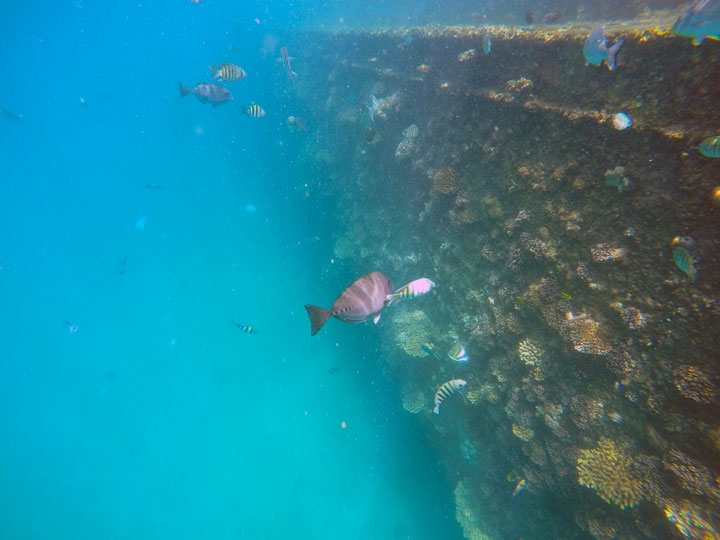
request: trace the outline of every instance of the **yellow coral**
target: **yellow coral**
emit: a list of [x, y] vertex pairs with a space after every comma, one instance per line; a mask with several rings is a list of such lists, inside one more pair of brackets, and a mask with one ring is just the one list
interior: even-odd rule
[[428, 343], [431, 339], [433, 331], [433, 327], [432, 323], [426, 314], [421, 310], [415, 310], [398, 314], [393, 320], [393, 324], [395, 333], [394, 338], [397, 345], [408, 355], [421, 358], [427, 356], [427, 353], [422, 350], [421, 345]]
[[534, 437], [534, 431], [529, 427], [513, 423], [512, 427], [512, 431], [515, 436], [521, 439], [526, 442], [530, 440]]
[[602, 437], [595, 449], [582, 450], [577, 462], [578, 480], [579, 484], [595, 490], [600, 497], [607, 502], [617, 504], [622, 509], [635, 506], [643, 497], [642, 479], [634, 469], [632, 459], [623, 446], [618, 445], [615, 441]]
[[699, 368], [695, 366], [680, 366], [673, 371], [673, 379], [676, 387], [684, 397], [688, 398], [700, 403], [711, 404], [717, 399], [717, 390], [708, 376]]
[[543, 351], [527, 338], [518, 344], [518, 353], [520, 358], [525, 364], [534, 366], [540, 363], [543, 355]]
[[433, 186], [432, 191], [444, 194], [452, 194], [459, 190], [459, 180], [457, 172], [453, 168], [447, 167], [437, 172], [433, 175]]
[[715, 485], [715, 481], [709, 469], [704, 465], [695, 461], [685, 454], [675, 449], [669, 452], [663, 459], [663, 463], [666, 469], [672, 471], [685, 489], [697, 495], [707, 495], [718, 496], [718, 489]]
[[568, 313], [566, 317], [566, 321], [561, 325], [561, 332], [564, 337], [573, 343], [574, 349], [580, 352], [588, 354], [604, 355], [612, 350], [609, 338], [603, 327], [598, 322], [583, 314], [578, 316]]
[[684, 500], [680, 501], [666, 501], [664, 512], [668, 520], [675, 525], [682, 534], [687, 538], [695, 540], [720, 540], [720, 533], [716, 528], [718, 521], [718, 516], [710, 514], [708, 512], [689, 500]]

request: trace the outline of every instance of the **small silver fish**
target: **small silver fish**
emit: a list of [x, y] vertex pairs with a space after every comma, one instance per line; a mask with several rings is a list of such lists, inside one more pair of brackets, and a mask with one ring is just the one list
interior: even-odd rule
[[583, 51], [585, 58], [586, 64], [600, 65], [604, 60], [611, 71], [616, 67], [616, 55], [624, 41], [623, 37], [610, 47], [607, 46], [607, 38], [603, 26], [598, 25], [591, 33], [586, 40]]
[[386, 302], [387, 300], [387, 305], [397, 301], [412, 298], [426, 294], [435, 287], [435, 283], [427, 278], [420, 278], [409, 283], [398, 289], [392, 293], [387, 295]]
[[441, 403], [449, 396], [465, 387], [467, 383], [465, 380], [459, 379], [453, 379], [455, 380], [450, 380], [442, 384], [435, 393], [434, 402], [435, 406], [433, 410], [434, 414], [439, 414], [439, 408]]
[[485, 55], [489, 55], [492, 50], [492, 36], [489, 34], [485, 34], [482, 44], [483, 44], [483, 51]]
[[371, 100], [369, 105], [367, 105], [367, 108], [369, 112], [370, 116], [371, 122], [374, 123], [374, 118], [378, 111], [380, 107], [380, 103], [374, 95], [371, 95]]

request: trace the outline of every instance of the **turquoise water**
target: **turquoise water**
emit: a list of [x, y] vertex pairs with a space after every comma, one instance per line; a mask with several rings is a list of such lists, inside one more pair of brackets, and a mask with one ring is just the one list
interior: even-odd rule
[[[6, 45], [2, 50], [0, 106], [23, 116], [20, 122], [0, 122], [1, 163], [0, 206], [0, 537], [4, 539], [167, 538], [459, 538], [451, 492], [455, 484], [437, 464], [436, 451], [401, 407], [397, 381], [383, 369], [375, 329], [332, 322], [311, 340], [303, 303], [329, 305], [342, 288], [366, 269], [333, 266], [331, 204], [317, 188], [305, 189], [318, 174], [296, 165], [297, 139], [283, 123], [295, 104], [284, 72], [260, 52], [264, 33], [253, 28], [253, 10], [212, 9], [207, 5], [177, 2], [94, 5], [90, 2], [5, 3], [0, 18]], [[228, 85], [236, 101], [213, 109], [190, 96], [180, 100], [176, 80], [191, 85], [209, 78], [208, 64], [224, 60], [229, 46], [238, 47], [248, 79]], [[254, 100], [269, 112], [261, 122], [240, 111]], [[232, 321], [258, 328], [258, 335], [243, 334]], [[66, 332], [65, 320], [78, 326], [77, 333]]]

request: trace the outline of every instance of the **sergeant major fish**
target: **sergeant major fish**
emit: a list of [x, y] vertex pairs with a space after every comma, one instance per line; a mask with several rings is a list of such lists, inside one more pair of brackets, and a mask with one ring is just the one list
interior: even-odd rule
[[386, 298], [392, 291], [391, 283], [385, 275], [377, 271], [365, 275], [358, 279], [345, 289], [336, 299], [329, 310], [311, 305], [305, 305], [311, 324], [311, 335], [315, 335], [330, 318], [334, 317], [344, 322], [357, 323], [365, 321], [371, 318], [377, 323], [384, 307]]
[[245, 78], [247, 74], [241, 67], [231, 63], [221, 63], [216, 66], [210, 65], [209, 67], [213, 75], [213, 79], [218, 79], [231, 82], [240, 80]]
[[287, 72], [289, 77], [293, 78], [297, 77], [297, 73], [293, 72], [291, 68], [290, 61], [294, 59], [294, 58], [289, 57], [287, 49], [283, 46], [280, 50], [281, 55], [280, 59]]
[[454, 379], [446, 382], [441, 385], [436, 392], [434, 398], [434, 402], [435, 406], [433, 410], [434, 414], [439, 414], [439, 408], [441, 403], [449, 396], [459, 390], [462, 390], [466, 386], [467, 382], [461, 379]]
[[599, 24], [591, 33], [586, 40], [583, 51], [585, 58], [586, 64], [600, 65], [604, 60], [611, 71], [616, 67], [616, 55], [624, 41], [623, 37], [610, 47], [607, 46], [607, 37], [603, 27]]
[[265, 116], [266, 114], [265, 110], [260, 106], [254, 103], [253, 103], [245, 109], [244, 108], [244, 113], [253, 118], [260, 118]]
[[675, 33], [679, 35], [692, 38], [693, 45], [698, 45], [703, 42], [706, 38], [716, 39], [720, 39], [720, 0], [697, 0], [692, 3], [683, 16], [678, 18], [672, 28]]
[[257, 330], [254, 327], [240, 324], [234, 321], [233, 320], [233, 325], [240, 329], [242, 331], [247, 334], [258, 334]]
[[420, 278], [409, 283], [398, 289], [392, 293], [387, 295], [387, 306], [394, 302], [423, 295], [429, 292], [435, 287], [435, 283], [427, 278]]
[[178, 82], [181, 98], [191, 93], [195, 94], [198, 100], [205, 104], [210, 104], [215, 107], [233, 99], [233, 98], [229, 91], [221, 85], [214, 83], [201, 83], [196, 85], [194, 89], [191, 90], [183, 85], [182, 83]]

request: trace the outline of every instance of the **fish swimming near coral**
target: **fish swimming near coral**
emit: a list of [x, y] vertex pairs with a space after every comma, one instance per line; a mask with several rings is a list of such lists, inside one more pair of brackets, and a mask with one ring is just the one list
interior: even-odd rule
[[612, 124], [613, 122], [613, 127], [617, 130], [623, 130], [628, 128], [632, 126], [632, 120], [629, 115], [624, 112], [620, 112], [613, 115]]
[[466, 351], [462, 345], [456, 344], [451, 350], [448, 354], [449, 358], [454, 361], [459, 362], [468, 362], [469, 359]]
[[290, 61], [295, 58], [289, 57], [288, 53], [287, 48], [283, 46], [280, 50], [281, 55], [280, 59], [287, 72], [289, 78], [293, 78], [297, 77], [297, 73], [293, 72], [291, 68]]
[[374, 118], [378, 111], [380, 107], [380, 103], [374, 95], [371, 95], [370, 105], [366, 105], [370, 115], [371, 122], [375, 123], [374, 122]]
[[221, 63], [216, 66], [210, 65], [209, 67], [212, 73], [212, 78], [230, 82], [237, 81], [245, 78], [247, 74], [241, 67], [231, 63]]
[[387, 295], [393, 291], [392, 286], [388, 278], [380, 272], [375, 271], [360, 277], [343, 291], [336, 299], [329, 310], [311, 305], [305, 305], [311, 324], [311, 335], [315, 335], [330, 318], [334, 317], [344, 322], [357, 323], [365, 321], [372, 318], [375, 324], [380, 318], [381, 312], [385, 306]]
[[522, 478], [516, 485], [512, 493], [512, 499], [515, 499], [519, 493], [525, 489], [526, 483], [526, 479]]
[[441, 385], [436, 392], [434, 398], [434, 407], [433, 411], [435, 414], [439, 414], [439, 408], [442, 402], [449, 396], [462, 389], [466, 386], [467, 382], [461, 379], [454, 379], [446, 382]]
[[688, 275], [691, 279], [695, 280], [697, 272], [697, 268], [695, 266], [695, 261], [689, 251], [683, 247], [678, 247], [673, 250], [673, 259], [678, 268]]
[[402, 133], [403, 137], [412, 139], [416, 138], [419, 133], [419, 130], [416, 124], [412, 124], [404, 129]]
[[387, 305], [401, 300], [413, 298], [424, 295], [431, 291], [435, 286], [434, 282], [427, 278], [420, 278], [409, 283], [398, 289], [392, 293], [387, 295]]
[[228, 101], [234, 100], [231, 94], [225, 87], [215, 83], [201, 83], [196, 85], [192, 90], [183, 85], [182, 83], [178, 82], [181, 97], [184, 97], [191, 93], [196, 95], [197, 99], [202, 103], [207, 104], [211, 104], [214, 108]]
[[714, 158], [720, 158], [720, 136], [715, 136], [713, 137], [708, 137], [702, 141], [698, 148], [701, 154], [707, 157]]
[[715, 39], [720, 39], [720, 0], [695, 0], [682, 16], [678, 18], [672, 28], [673, 32], [679, 35], [692, 38], [693, 45], [698, 45], [703, 42], [706, 38]]
[[432, 357], [439, 361], [441, 361], [440, 357], [431, 349], [431, 347], [425, 344], [421, 344], [420, 347], [427, 355]]
[[603, 26], [598, 25], [591, 33], [586, 40], [583, 51], [585, 58], [586, 64], [600, 65], [604, 60], [611, 71], [616, 67], [616, 55], [624, 41], [623, 37], [610, 47], [607, 46], [607, 38]]
[[489, 34], [485, 34], [482, 44], [483, 46], [483, 51], [485, 55], [489, 55], [491, 53], [492, 49], [492, 36]]
[[234, 321], [233, 320], [233, 325], [240, 329], [242, 331], [247, 334], [253, 334], [257, 335], [258, 333], [256, 329], [254, 327], [240, 324]]

